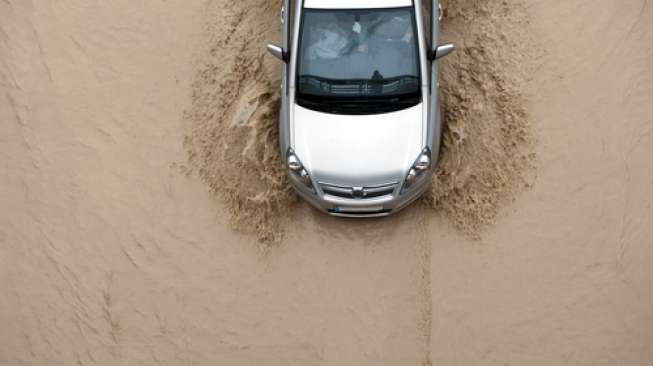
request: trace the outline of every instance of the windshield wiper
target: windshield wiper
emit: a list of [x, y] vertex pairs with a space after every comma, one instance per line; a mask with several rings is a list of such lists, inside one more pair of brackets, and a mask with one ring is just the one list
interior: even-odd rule
[[408, 94], [384, 97], [364, 98], [366, 97], [358, 98], [345, 97], [339, 98], [329, 97], [325, 97], [317, 95], [297, 94], [297, 103], [306, 108], [318, 111], [337, 114], [350, 114], [354, 115], [361, 114], [376, 114], [387, 113], [408, 108], [421, 103], [421, 93], [408, 93]]
[[322, 95], [326, 97], [367, 96], [372, 97], [397, 95], [419, 89], [419, 77], [412, 75], [402, 75], [390, 78], [354, 79], [331, 79], [313, 75], [301, 75], [298, 79], [300, 90], [308, 94]]

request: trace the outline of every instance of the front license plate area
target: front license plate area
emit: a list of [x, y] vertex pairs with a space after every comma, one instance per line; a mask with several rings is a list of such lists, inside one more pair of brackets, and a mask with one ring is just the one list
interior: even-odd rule
[[375, 212], [379, 212], [383, 211], [383, 206], [360, 207], [341, 206], [337, 206], [333, 209], [335, 213], [344, 213], [342, 214], [351, 213], [360, 213]]

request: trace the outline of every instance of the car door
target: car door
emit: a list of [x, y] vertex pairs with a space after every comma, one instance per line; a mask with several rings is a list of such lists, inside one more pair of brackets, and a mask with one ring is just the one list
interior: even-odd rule
[[[439, 97], [439, 63], [436, 61], [432, 61], [430, 67], [429, 104], [429, 133], [428, 140], [430, 141], [434, 162], [438, 159], [442, 133], [442, 122]], [[430, 50], [434, 50], [439, 43], [441, 9], [440, 0], [423, 0], [424, 11], [424, 15], [429, 17], [425, 23], [425, 27], [428, 31], [429, 35], [427, 43]]]
[[[290, 143], [289, 128], [289, 81], [291, 62], [284, 62], [282, 72], [282, 80], [281, 103], [279, 119], [279, 141], [282, 159], [285, 159], [285, 155]], [[296, 0], [283, 0], [281, 11], [282, 39], [282, 48], [288, 52], [291, 48], [292, 43], [295, 8]]]

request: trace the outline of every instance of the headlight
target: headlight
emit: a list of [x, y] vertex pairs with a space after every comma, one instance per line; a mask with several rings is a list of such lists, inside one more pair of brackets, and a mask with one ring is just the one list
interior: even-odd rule
[[402, 193], [409, 189], [413, 186], [419, 181], [425, 177], [429, 176], [428, 172], [430, 171], [431, 167], [431, 152], [429, 148], [425, 148], [420, 154], [412, 166], [407, 175], [404, 181], [404, 184], [402, 188]]
[[309, 174], [301, 162], [292, 149], [289, 149], [287, 155], [287, 161], [286, 161], [289, 172], [290, 177], [303, 185], [308, 189], [313, 192], [314, 192], [313, 184]]

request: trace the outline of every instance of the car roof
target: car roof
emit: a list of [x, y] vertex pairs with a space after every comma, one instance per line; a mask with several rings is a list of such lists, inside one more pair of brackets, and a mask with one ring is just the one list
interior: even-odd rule
[[304, 0], [304, 8], [325, 9], [354, 9], [377, 8], [389, 8], [413, 6], [413, 0]]

